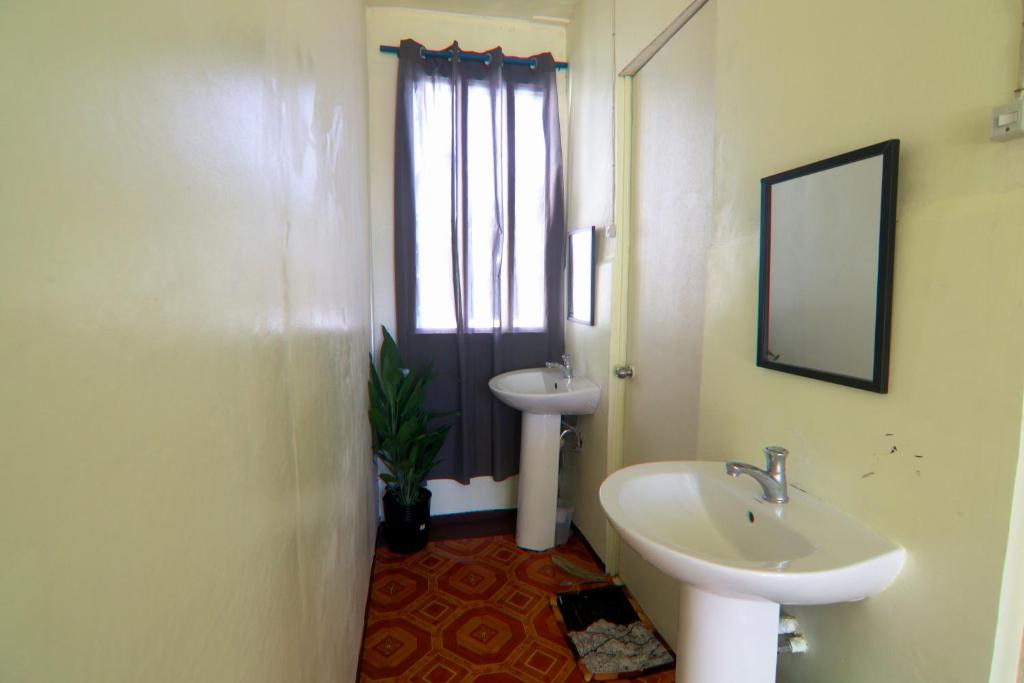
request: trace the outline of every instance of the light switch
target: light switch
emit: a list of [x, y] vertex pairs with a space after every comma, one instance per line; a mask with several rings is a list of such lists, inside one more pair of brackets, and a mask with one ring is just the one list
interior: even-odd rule
[[1018, 112], [1009, 112], [1007, 113], [1003, 113], [998, 115], [997, 120], [997, 126], [1006, 126], [1010, 125], [1014, 123], [1018, 120]]
[[992, 140], [1001, 141], [1006, 141], [1017, 138], [1024, 137], [1024, 101], [1018, 99], [1005, 106], [995, 108], [992, 112], [990, 136]]

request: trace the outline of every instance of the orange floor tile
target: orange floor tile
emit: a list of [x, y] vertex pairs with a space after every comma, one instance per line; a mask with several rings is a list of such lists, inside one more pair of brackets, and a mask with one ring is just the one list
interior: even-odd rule
[[[574, 564], [595, 572], [600, 571], [582, 542], [575, 536], [565, 545], [539, 554], [518, 549], [511, 535], [431, 542], [425, 550], [410, 556], [396, 555], [382, 547], [377, 550], [361, 665], [360, 683], [384, 681], [436, 683], [565, 683], [584, 680], [557, 625], [549, 600], [554, 593], [567, 590], [580, 579], [562, 571], [551, 562], [551, 555], [558, 553]], [[671, 683], [675, 676], [670, 671], [632, 680], [638, 683]]]

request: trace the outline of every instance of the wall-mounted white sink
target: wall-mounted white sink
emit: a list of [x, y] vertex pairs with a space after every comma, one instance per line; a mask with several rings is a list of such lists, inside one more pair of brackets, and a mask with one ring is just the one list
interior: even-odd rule
[[504, 403], [523, 412], [538, 414], [573, 415], [591, 414], [596, 410], [600, 397], [600, 388], [593, 382], [586, 378], [565, 379], [560, 371], [546, 368], [535, 368], [509, 372], [496, 376], [489, 381], [490, 390]]
[[523, 412], [518, 490], [516, 542], [520, 547], [532, 550], [545, 550], [554, 546], [555, 537], [559, 448], [559, 435], [561, 431], [561, 416], [591, 414], [596, 410], [600, 397], [600, 388], [589, 379], [577, 377], [568, 382], [560, 369], [533, 368], [504, 373], [491, 379], [489, 386], [494, 395], [504, 403]]
[[609, 519], [625, 540], [650, 562], [674, 578], [708, 590], [758, 597], [786, 604], [823, 604], [858, 600], [877, 593], [891, 583], [903, 566], [904, 550], [853, 519], [799, 490], [790, 489], [790, 502], [774, 505], [761, 501], [761, 488], [749, 477], [731, 478], [725, 474], [723, 462], [653, 462], [621, 469], [606, 479], [600, 490], [600, 500]]
[[600, 487], [600, 501], [609, 519], [627, 543], [652, 564], [682, 583], [677, 680], [707, 683], [765, 683], [775, 680], [776, 640], [779, 604], [823, 604], [858, 600], [874, 595], [890, 584], [902, 569], [906, 551], [852, 518], [792, 487], [788, 504], [764, 503], [760, 486], [749, 477], [727, 477], [724, 463], [681, 461], [637, 465], [614, 472]]

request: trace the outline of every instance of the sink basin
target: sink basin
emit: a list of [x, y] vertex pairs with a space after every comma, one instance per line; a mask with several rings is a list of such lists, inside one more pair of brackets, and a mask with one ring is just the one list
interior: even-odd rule
[[540, 368], [534, 368], [503, 373], [492, 378], [488, 383], [491, 390], [503, 403], [526, 413], [549, 415], [581, 415], [592, 414], [596, 410], [600, 397], [600, 388], [591, 380], [584, 378], [574, 378], [570, 381], [563, 378], [559, 370]]
[[562, 415], [582, 415], [595, 413], [600, 397], [600, 388], [592, 381], [582, 377], [566, 380], [559, 369], [535, 368], [504, 373], [491, 378], [488, 384], [491, 390], [500, 401], [523, 412], [518, 489], [516, 543], [522, 548], [539, 551], [551, 548], [555, 545], [558, 469]]
[[644, 464], [621, 469], [605, 479], [598, 496], [609, 520], [625, 541], [652, 565], [681, 582], [679, 638], [677, 642], [677, 680], [707, 683], [771, 683], [775, 681], [779, 604], [824, 604], [864, 599], [885, 589], [896, 577], [904, 564], [905, 550], [854, 519], [791, 486], [788, 504], [764, 503], [760, 486], [750, 476], [729, 477], [722, 462], [675, 461]]
[[789, 503], [779, 505], [762, 502], [760, 486], [750, 477], [731, 478], [725, 474], [723, 462], [654, 462], [625, 468], [609, 476], [600, 489], [600, 502], [613, 525], [630, 545], [655, 566], [680, 581], [711, 590], [761, 598], [784, 604], [823, 604], [859, 600], [879, 592], [893, 581], [904, 562], [904, 550], [855, 520], [791, 486]]

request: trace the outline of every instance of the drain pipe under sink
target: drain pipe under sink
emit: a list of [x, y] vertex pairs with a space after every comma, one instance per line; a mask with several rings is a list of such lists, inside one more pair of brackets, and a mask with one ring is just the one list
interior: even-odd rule
[[799, 654], [807, 652], [808, 648], [808, 644], [806, 638], [799, 631], [799, 625], [797, 617], [783, 613], [780, 616], [778, 642], [778, 654]]

